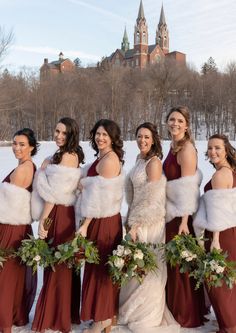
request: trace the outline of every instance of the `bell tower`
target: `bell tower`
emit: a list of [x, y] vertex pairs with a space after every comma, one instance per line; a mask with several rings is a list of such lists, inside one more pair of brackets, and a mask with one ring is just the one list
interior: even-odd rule
[[135, 67], [141, 67], [139, 68], [145, 67], [147, 61], [148, 49], [148, 27], [146, 23], [146, 19], [144, 13], [143, 5], [142, 0], [140, 2], [138, 16], [136, 20], [136, 24], [134, 30], [134, 50], [135, 52], [134, 57], [135, 63]]
[[163, 4], [162, 5], [160, 17], [160, 18], [156, 33], [156, 44], [160, 46], [164, 53], [165, 54], [169, 53], [169, 33], [167, 27], [164, 11]]

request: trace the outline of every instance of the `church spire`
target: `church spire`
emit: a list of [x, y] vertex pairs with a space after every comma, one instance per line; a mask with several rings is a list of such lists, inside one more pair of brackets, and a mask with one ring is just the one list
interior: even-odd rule
[[169, 34], [166, 22], [164, 10], [163, 4], [162, 3], [161, 14], [160, 12], [160, 17], [156, 33], [156, 44], [159, 45], [165, 54], [169, 53]]
[[162, 5], [160, 17], [158, 26], [165, 25], [166, 25], [166, 21], [164, 12], [163, 3], [162, 4]]
[[128, 40], [128, 34], [127, 36], [126, 25], [125, 28], [123, 38], [121, 45], [121, 47], [122, 51], [127, 52], [125, 51], [129, 50], [129, 46], [130, 44]]
[[141, 21], [139, 20], [143, 20], [141, 19], [145, 20], [145, 18], [143, 6], [142, 0], [140, 2], [139, 10], [138, 15], [136, 22], [137, 20], [137, 24]]

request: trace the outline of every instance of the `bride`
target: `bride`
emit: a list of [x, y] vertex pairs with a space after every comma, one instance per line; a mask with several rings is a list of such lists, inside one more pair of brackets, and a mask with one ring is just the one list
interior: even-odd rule
[[[160, 243], [165, 241], [165, 196], [166, 180], [162, 173], [162, 164], [160, 159], [162, 158], [162, 150], [159, 137], [157, 133], [156, 126], [151, 123], [147, 122], [140, 125], [136, 130], [136, 139], [138, 147], [140, 151], [135, 165], [127, 177], [126, 192], [127, 201], [129, 206], [127, 222], [130, 229], [129, 233], [134, 241], [138, 240], [142, 242]], [[124, 287], [121, 288], [119, 313], [119, 322], [123, 325], [127, 325], [130, 331], [134, 333], [143, 333], [162, 332], [170, 333], [174, 331], [178, 333], [179, 329], [179, 325], [174, 319], [166, 306], [165, 297], [165, 288], [167, 276], [166, 270], [166, 266], [161, 259], [161, 254], [156, 252], [158, 268], [156, 272], [150, 272], [145, 278], [141, 285], [134, 278]]]

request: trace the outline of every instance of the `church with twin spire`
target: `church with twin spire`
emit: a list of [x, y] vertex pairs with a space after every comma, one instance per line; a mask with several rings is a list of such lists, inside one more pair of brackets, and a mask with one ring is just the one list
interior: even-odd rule
[[160, 17], [156, 32], [155, 44], [149, 45], [148, 34], [148, 27], [144, 13], [144, 10], [142, 0], [141, 0], [134, 30], [134, 43], [133, 48], [130, 48], [130, 44], [128, 38], [127, 32], [125, 27], [124, 34], [120, 49], [116, 49], [109, 57], [104, 58], [101, 64], [102, 65], [108, 64], [113, 67], [127, 66], [134, 68], [144, 68], [148, 65], [154, 64], [158, 62], [167, 58], [174, 60], [180, 64], [185, 65], [186, 61], [186, 56], [183, 52], [175, 51], [169, 52], [169, 32], [167, 26], [163, 5], [161, 9]]

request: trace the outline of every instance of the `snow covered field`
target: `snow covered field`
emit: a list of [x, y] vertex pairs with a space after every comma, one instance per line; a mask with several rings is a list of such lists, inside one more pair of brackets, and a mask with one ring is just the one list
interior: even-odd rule
[[[210, 178], [214, 170], [212, 166], [205, 158], [205, 153], [207, 146], [207, 141], [197, 141], [196, 144], [198, 152], [199, 163], [199, 167], [203, 173], [203, 180], [201, 190]], [[11, 147], [0, 147], [0, 181], [17, 165], [17, 161], [14, 156], [11, 150]], [[124, 146], [125, 152], [125, 161], [124, 168], [126, 172], [129, 171], [134, 164], [138, 150], [135, 141], [127, 141]], [[34, 159], [35, 164], [39, 167], [42, 162], [47, 156], [51, 155], [55, 152], [56, 148], [55, 144], [52, 142], [42, 142], [38, 153]], [[210, 333], [216, 332], [217, 328], [215, 323], [214, 316], [211, 314], [209, 318], [211, 319], [203, 328], [193, 329], [182, 329], [181, 332], [186, 333], [205, 332]], [[94, 152], [90, 147], [88, 142], [82, 142], [81, 144], [84, 150], [85, 155], [86, 159], [86, 163], [92, 162], [94, 158]], [[112, 332], [121, 333], [130, 332], [129, 330], [122, 327], [117, 327], [112, 330]], [[169, 149], [169, 142], [165, 141], [163, 144], [164, 159], [167, 154]], [[29, 326], [23, 330], [18, 328], [15, 329], [14, 332], [21, 333], [30, 331]], [[39, 274], [39, 281], [38, 290], [40, 289], [42, 282], [42, 271]], [[125, 215], [126, 211], [126, 205], [127, 204], [123, 203], [122, 210], [122, 215]], [[81, 332], [81, 327], [75, 326], [72, 332]], [[35, 232], [37, 229], [37, 225], [35, 222], [33, 225]]]

